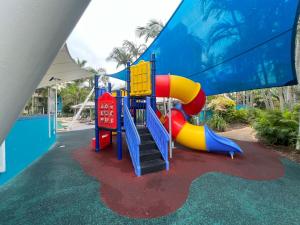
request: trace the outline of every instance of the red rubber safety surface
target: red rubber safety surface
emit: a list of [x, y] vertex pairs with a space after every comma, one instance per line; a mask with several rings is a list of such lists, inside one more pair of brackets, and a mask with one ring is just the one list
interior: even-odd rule
[[[170, 160], [170, 172], [163, 171], [138, 177], [135, 176], [129, 156], [124, 145], [124, 157], [122, 161], [117, 161], [115, 149], [107, 149], [99, 154], [92, 151], [90, 147], [79, 149], [73, 152], [73, 156], [80, 164], [87, 174], [96, 178], [101, 183], [100, 188], [100, 196], [103, 202], [111, 209], [119, 214], [133, 218], [151, 218], [164, 216], [175, 211], [185, 203], [189, 193], [189, 188], [193, 180], [208, 172], [218, 172], [239, 177], [246, 179], [259, 180], [268, 180], [277, 179], [284, 176], [284, 167], [281, 162], [279, 154], [265, 148], [258, 143], [241, 142], [236, 141], [244, 151], [244, 156], [238, 156], [233, 160], [228, 156], [188, 150], [180, 146], [174, 151], [172, 160]], [[211, 188], [213, 190], [213, 184]]]

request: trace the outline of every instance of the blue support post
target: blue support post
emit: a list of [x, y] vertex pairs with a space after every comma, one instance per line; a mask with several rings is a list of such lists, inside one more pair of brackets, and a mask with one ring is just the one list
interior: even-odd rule
[[122, 120], [122, 115], [121, 117], [122, 111], [122, 98], [120, 90], [118, 90], [117, 93], [117, 138], [118, 160], [122, 160]]
[[98, 97], [102, 96], [105, 92], [106, 94], [106, 89], [104, 88], [99, 88], [98, 95]]
[[152, 54], [151, 57], [151, 79], [152, 87], [151, 102], [151, 106], [155, 112], [156, 110], [156, 61], [155, 54]]
[[94, 151], [99, 152], [100, 152], [100, 144], [99, 135], [100, 133], [98, 125], [98, 106], [99, 90], [98, 82], [99, 80], [99, 76], [97, 75], [95, 75], [95, 134], [96, 146], [96, 150]]
[[[110, 83], [108, 83], [108, 93], [112, 94], [112, 84]], [[110, 144], [112, 144], [112, 132], [110, 132]]]
[[110, 83], [108, 83], [108, 92], [111, 93], [112, 93], [112, 84]]
[[136, 109], [138, 108], [136, 99], [133, 99], [132, 103], [133, 101], [132, 106], [133, 104], [133, 113], [134, 123], [136, 126], [137, 122], [137, 118], [136, 116], [137, 110]]
[[130, 110], [130, 78], [131, 74], [130, 69], [130, 63], [128, 60], [127, 65], [127, 75], [126, 79], [127, 85], [127, 95], [128, 99], [127, 97], [127, 101], [126, 103], [129, 110]]

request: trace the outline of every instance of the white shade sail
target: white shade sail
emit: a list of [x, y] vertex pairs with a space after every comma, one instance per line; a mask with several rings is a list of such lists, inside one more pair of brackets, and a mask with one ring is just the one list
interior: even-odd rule
[[47, 72], [40, 83], [38, 87], [39, 88], [55, 85], [57, 83], [61, 83], [76, 80], [93, 76], [94, 74], [82, 68], [74, 61], [69, 52], [67, 45], [65, 44], [61, 49], [54, 60]]

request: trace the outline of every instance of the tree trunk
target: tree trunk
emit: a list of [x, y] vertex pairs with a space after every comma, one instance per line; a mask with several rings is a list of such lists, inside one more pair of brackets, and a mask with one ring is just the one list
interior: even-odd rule
[[262, 90], [261, 92], [264, 102], [266, 109], [269, 110], [271, 108], [269, 103], [268, 98], [266, 94], [265, 90]]
[[280, 105], [280, 109], [282, 113], [284, 110], [285, 102], [284, 97], [283, 88], [278, 88], [278, 94]]
[[271, 94], [270, 90], [267, 91], [268, 98], [270, 105], [270, 107], [273, 111], [275, 109], [274, 104], [272, 98], [272, 92]]
[[[296, 42], [297, 40], [296, 45], [296, 57], [295, 55], [296, 59], [296, 63], [295, 68], [296, 66], [296, 71], [298, 79], [299, 82], [300, 80], [299, 72], [300, 62], [300, 41], [299, 32], [297, 35]], [[299, 128], [296, 147], [297, 150], [300, 151], [300, 111], [299, 113]], [[297, 101], [296, 96], [296, 92], [300, 90], [299, 85], [295, 87], [296, 91], [295, 89], [294, 98], [295, 104]]]
[[236, 93], [236, 105], [239, 105], [239, 95], [236, 91], [235, 95]]
[[245, 100], [246, 96], [245, 92], [246, 94], [246, 92], [245, 91], [243, 92], [242, 93], [243, 105], [246, 105], [246, 100], [245, 102], [246, 98]]
[[299, 122], [298, 133], [296, 146], [296, 150], [300, 151], [300, 110], [299, 113]]
[[253, 107], [254, 103], [254, 96], [253, 91], [250, 91], [250, 107]]
[[293, 109], [293, 88], [294, 87], [290, 86], [288, 87], [287, 88], [287, 105], [290, 111], [291, 110]]
[[295, 104], [297, 104], [297, 86], [294, 86], [293, 89], [293, 106], [294, 108]]

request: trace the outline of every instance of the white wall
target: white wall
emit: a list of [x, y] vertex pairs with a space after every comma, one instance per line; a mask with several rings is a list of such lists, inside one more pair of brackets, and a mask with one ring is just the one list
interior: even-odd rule
[[1, 35], [0, 42], [0, 136], [0, 144], [2, 142], [30, 96], [38, 85], [61, 47], [85, 10], [90, 0], [9, 0], [0, 2], [0, 31]]
[[3, 172], [7, 171], [6, 170], [6, 166], [5, 153], [5, 142], [3, 142], [0, 146], [0, 173]]

